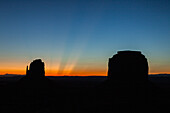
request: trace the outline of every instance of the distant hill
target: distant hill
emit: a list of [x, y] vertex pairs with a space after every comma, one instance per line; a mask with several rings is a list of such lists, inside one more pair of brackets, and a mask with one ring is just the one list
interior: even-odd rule
[[14, 77], [21, 76], [25, 76], [25, 75], [13, 74], [3, 74], [5, 75], [0, 75], [0, 77]]
[[149, 77], [170, 77], [170, 74], [150, 74]]

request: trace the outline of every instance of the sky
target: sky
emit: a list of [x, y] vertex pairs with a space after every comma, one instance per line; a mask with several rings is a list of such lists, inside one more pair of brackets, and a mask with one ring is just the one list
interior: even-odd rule
[[26, 66], [35, 59], [40, 58], [45, 62], [46, 76], [61, 76], [65, 75], [76, 76], [107, 75], [108, 63], [108, 59], [110, 58], [119, 51], [126, 50], [137, 50], [142, 52], [148, 60], [149, 66], [149, 74], [164, 73], [170, 73], [170, 0], [60, 0], [56, 1], [52, 0], [1, 0], [0, 3], [0, 75], [8, 73], [9, 74], [25, 74]]

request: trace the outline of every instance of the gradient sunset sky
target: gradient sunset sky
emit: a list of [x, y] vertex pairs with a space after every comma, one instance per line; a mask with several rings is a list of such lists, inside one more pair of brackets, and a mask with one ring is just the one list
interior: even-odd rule
[[0, 76], [7, 73], [12, 74], [25, 74], [26, 66], [36, 58], [41, 58], [45, 63], [46, 75], [72, 75], [76, 76], [87, 75], [107, 75], [107, 71], [108, 59], [121, 50], [139, 50], [145, 55], [149, 63], [149, 73], [170, 73], [170, 0], [60, 0], [56, 1], [52, 0], [0, 0]]

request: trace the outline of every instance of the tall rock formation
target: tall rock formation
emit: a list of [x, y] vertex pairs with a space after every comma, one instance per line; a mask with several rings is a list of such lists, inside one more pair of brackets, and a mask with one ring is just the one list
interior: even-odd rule
[[111, 89], [109, 91], [111, 94], [113, 98], [113, 102], [123, 104], [121, 103], [131, 104], [138, 107], [142, 104], [145, 105], [148, 101], [148, 64], [147, 60], [144, 55], [142, 55], [140, 51], [119, 51], [118, 53], [111, 58], [109, 59], [108, 70], [108, 82], [107, 87], [110, 87]]
[[47, 78], [45, 76], [44, 61], [43, 63], [41, 59], [37, 59], [32, 62], [30, 64], [29, 69], [27, 65], [26, 72], [26, 76], [20, 79], [19, 84], [23, 84], [21, 85], [20, 86], [36, 87], [43, 87], [41, 88], [48, 86], [48, 85], [50, 82], [51, 81]]
[[108, 70], [108, 79], [113, 82], [118, 83], [146, 83], [148, 80], [148, 64], [147, 60], [143, 54], [142, 55], [140, 51], [118, 51], [118, 53], [111, 58], [109, 59]]
[[28, 65], [27, 68], [26, 73], [26, 77], [34, 79], [44, 78], [45, 77], [44, 62], [43, 63], [41, 59], [37, 59], [32, 62], [31, 63], [29, 67], [29, 71], [28, 69]]

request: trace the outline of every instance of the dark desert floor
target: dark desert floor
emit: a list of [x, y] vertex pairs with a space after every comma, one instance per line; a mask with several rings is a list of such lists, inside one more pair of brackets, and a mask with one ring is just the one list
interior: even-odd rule
[[161, 113], [168, 112], [166, 108], [169, 104], [170, 84], [170, 75], [153, 75], [149, 77], [148, 93], [146, 97], [148, 97], [147, 101], [145, 102], [142, 100], [144, 95], [143, 96], [141, 90], [141, 95], [137, 96], [134, 94], [133, 96], [134, 91], [123, 89], [122, 90], [120, 85], [119, 90], [113, 87], [107, 87], [106, 83], [108, 77], [102, 77], [98, 76], [90, 77], [48, 77], [48, 82], [42, 82], [38, 81], [34, 82], [24, 83], [19, 82], [23, 76], [14, 76], [10, 77], [0, 76], [0, 82], [1, 98], [0, 105], [1, 109], [0, 113], [60, 113], [108, 113], [121, 112], [125, 113], [148, 112], [153, 113], [151, 112]]

